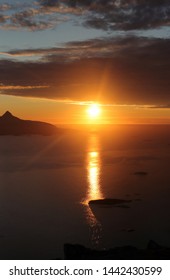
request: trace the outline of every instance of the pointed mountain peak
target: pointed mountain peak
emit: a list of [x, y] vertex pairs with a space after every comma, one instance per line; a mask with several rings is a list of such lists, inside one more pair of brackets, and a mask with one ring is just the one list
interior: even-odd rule
[[6, 111], [2, 116], [1, 118], [7, 120], [15, 119], [17, 117], [15, 117], [8, 111]]
[[6, 117], [12, 117], [13, 115], [8, 111], [6, 111], [3, 116]]

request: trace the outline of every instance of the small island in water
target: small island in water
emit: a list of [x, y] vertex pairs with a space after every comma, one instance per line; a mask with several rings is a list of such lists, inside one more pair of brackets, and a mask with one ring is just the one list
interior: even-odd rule
[[23, 120], [19, 118], [14, 116], [8, 111], [6, 111], [0, 118], [0, 135], [31, 135], [35, 134], [46, 135], [53, 135], [58, 133], [62, 129], [60, 129], [53, 125], [48, 123], [39, 121]]

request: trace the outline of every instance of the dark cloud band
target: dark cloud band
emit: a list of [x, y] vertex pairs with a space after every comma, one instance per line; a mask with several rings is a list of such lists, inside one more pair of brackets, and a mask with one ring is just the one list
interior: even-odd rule
[[[41, 60], [34, 62], [24, 62], [5, 60], [0, 60], [1, 83], [5, 86], [25, 86], [25, 88], [9, 90], [4, 87], [1, 93], [8, 94], [59, 99], [84, 100], [97, 100], [108, 103], [127, 104], [169, 104], [170, 96], [169, 70], [170, 68], [170, 39], [163, 40], [161, 39], [152, 39], [131, 37], [121, 38], [106, 38], [100, 39], [96, 39], [79, 42], [70, 42], [63, 48], [20, 50], [12, 50], [9, 54], [13, 56], [24, 54], [26, 55], [33, 54], [38, 55], [41, 53]], [[26, 86], [32, 86], [32, 88], [26, 88]]]
[[107, 30], [129, 30], [148, 29], [155, 28], [163, 26], [169, 26], [170, 8], [170, 4], [168, 0], [158, 1], [160, 0], [114, 0], [110, 1], [98, 0], [93, 1], [81, 0], [80, 1], [74, 0], [62, 0], [64, 1], [51, 0], [47, 1], [43, 0], [39, 4], [47, 8], [55, 7], [61, 4], [79, 9], [87, 13], [84, 18], [84, 26]]

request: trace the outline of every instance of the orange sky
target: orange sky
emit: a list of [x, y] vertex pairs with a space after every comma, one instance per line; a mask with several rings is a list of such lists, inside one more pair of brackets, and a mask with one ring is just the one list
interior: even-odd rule
[[65, 101], [65, 102], [46, 99], [17, 97], [13, 96], [6, 96], [0, 95], [0, 112], [1, 116], [7, 109], [16, 116], [23, 119], [40, 120], [55, 124], [94, 124], [92, 123], [100, 124], [98, 123], [107, 124], [116, 124], [127, 123], [131, 124], [136, 123], [154, 123], [152, 124], [161, 123], [170, 123], [170, 108], [153, 108], [149, 105], [142, 106], [136, 105], [122, 105], [104, 104], [100, 104], [101, 112], [99, 116], [95, 118], [90, 117], [86, 110], [90, 107], [90, 103], [86, 102], [77, 102]]
[[[3, 38], [0, 43], [0, 115], [8, 110], [14, 115], [24, 119], [40, 120], [56, 124], [103, 123], [170, 123], [170, 84], [169, 80], [170, 58], [170, 32], [169, 17], [170, 5], [168, 1], [155, 1], [151, 0], [145, 1], [138, 0], [132, 1], [99, 1], [56, 0], [40, 1], [2, 0], [0, 4], [0, 37]], [[90, 118], [87, 113], [87, 107], [90, 102], [96, 102], [101, 104], [102, 111], [100, 117]]]

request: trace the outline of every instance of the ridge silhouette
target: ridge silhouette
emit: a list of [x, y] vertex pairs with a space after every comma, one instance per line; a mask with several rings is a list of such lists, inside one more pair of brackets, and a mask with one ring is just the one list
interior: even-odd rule
[[51, 124], [45, 122], [28, 120], [24, 120], [17, 117], [12, 114], [11, 112], [7, 111], [0, 117], [0, 135], [30, 135], [34, 134], [47, 135], [51, 135], [55, 134], [61, 130], [57, 128], [57, 127]]

